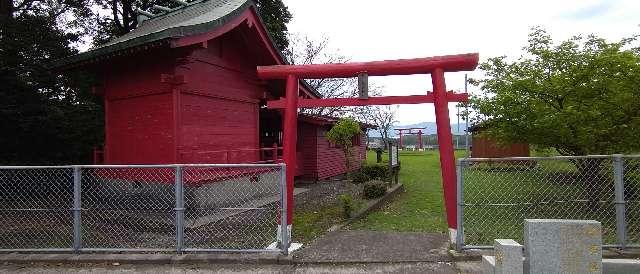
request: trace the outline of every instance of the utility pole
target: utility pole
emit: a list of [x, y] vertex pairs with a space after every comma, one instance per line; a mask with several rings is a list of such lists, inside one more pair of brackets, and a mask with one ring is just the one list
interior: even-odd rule
[[[466, 115], [465, 122], [465, 142], [466, 158], [470, 157], [469, 144], [469, 120], [470, 116], [467, 102], [465, 102]], [[465, 74], [464, 93], [468, 95], [468, 78], [467, 74]]]
[[[460, 106], [461, 105], [457, 104], [457, 131], [455, 135], [454, 133], [454, 137], [456, 141], [456, 149], [459, 149], [459, 140], [460, 124]], [[466, 76], [465, 78], [465, 83], [466, 81]]]

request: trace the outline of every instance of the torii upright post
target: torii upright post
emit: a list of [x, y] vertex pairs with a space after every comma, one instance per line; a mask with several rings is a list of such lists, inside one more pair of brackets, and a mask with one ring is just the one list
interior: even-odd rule
[[[410, 59], [367, 62], [334, 64], [290, 65], [260, 66], [256, 70], [258, 77], [265, 80], [272, 79], [286, 79], [286, 98], [267, 102], [267, 107], [271, 109], [284, 109], [284, 125], [283, 156], [286, 166], [287, 222], [290, 230], [293, 213], [293, 190], [294, 176], [296, 169], [297, 115], [298, 108], [378, 105], [434, 103], [435, 109], [442, 175], [443, 190], [448, 224], [451, 229], [456, 229], [456, 183], [455, 164], [452, 139], [449, 122], [448, 102], [465, 102], [468, 98], [468, 94], [457, 94], [446, 91], [444, 72], [468, 71], [473, 70], [477, 67], [479, 57], [477, 53], [467, 54]], [[431, 74], [433, 87], [433, 92], [419, 95], [349, 98], [298, 99], [298, 79], [338, 78], [357, 77], [364, 74], [371, 76], [403, 75], [420, 74]]]
[[297, 160], [296, 157], [297, 129], [297, 113], [299, 81], [295, 75], [288, 75], [286, 79], [286, 110], [284, 114], [283, 143], [283, 159], [287, 167], [286, 174], [287, 204], [287, 224], [290, 232], [291, 228], [294, 204], [293, 197], [294, 183], [294, 179]]
[[419, 130], [418, 132], [418, 136], [419, 150], [422, 151], [423, 149], [422, 134], [422, 130]]
[[[445, 84], [444, 71], [440, 68], [436, 68], [431, 75], [433, 88], [436, 122], [439, 150], [439, 154], [444, 193], [445, 205], [447, 212], [447, 220], [451, 229], [457, 228], [456, 207], [456, 201], [457, 197], [456, 188], [456, 180], [455, 159], [448, 107], [447, 93]], [[449, 213], [454, 211], [454, 215]], [[453, 227], [450, 225], [455, 224]]]

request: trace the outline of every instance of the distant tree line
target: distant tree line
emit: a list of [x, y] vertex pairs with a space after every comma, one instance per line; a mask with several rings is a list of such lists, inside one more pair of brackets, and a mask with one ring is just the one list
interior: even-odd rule
[[[438, 146], [438, 141], [437, 134], [431, 134], [427, 135], [423, 135], [422, 138], [423, 147], [432, 146]], [[417, 135], [408, 135], [403, 137], [403, 146], [414, 146], [417, 148], [419, 145], [419, 140]], [[468, 138], [464, 135], [453, 135], [453, 140], [454, 147], [458, 147], [463, 148], [465, 145], [465, 138]], [[469, 146], [471, 146], [471, 134], [468, 137]], [[370, 139], [383, 139], [380, 137], [370, 137]], [[394, 141], [398, 142], [399, 138], [395, 136]]]

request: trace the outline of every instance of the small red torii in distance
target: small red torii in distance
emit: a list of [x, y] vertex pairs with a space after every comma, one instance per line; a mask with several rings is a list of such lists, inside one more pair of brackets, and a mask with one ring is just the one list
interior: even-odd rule
[[[434, 103], [440, 154], [441, 171], [446, 211], [449, 228], [455, 229], [457, 225], [456, 221], [456, 175], [454, 154], [448, 107], [448, 102], [464, 102], [468, 100], [468, 94], [458, 94], [446, 91], [444, 72], [473, 71], [479, 62], [479, 55], [475, 53], [466, 54], [410, 59], [332, 64], [288, 65], [257, 66], [257, 76], [262, 79], [286, 79], [286, 87], [285, 98], [267, 102], [267, 108], [272, 109], [284, 109], [283, 138], [283, 157], [286, 167], [287, 224], [291, 226], [293, 209], [293, 188], [296, 163], [297, 121], [298, 108], [377, 105], [408, 104]], [[371, 97], [367, 98], [344, 98], [300, 99], [298, 94], [299, 86], [299, 79], [340, 78], [356, 77], [363, 73], [372, 76], [431, 74], [433, 92], [426, 92], [420, 95]]]
[[[393, 130], [400, 132], [399, 133], [399, 147], [403, 149], [403, 133], [404, 131], [408, 131], [407, 135], [413, 135], [417, 134], [418, 135], [418, 139], [419, 149], [422, 150], [423, 148], [422, 139], [423, 129], [425, 130], [428, 128], [425, 127], [421, 128], [397, 128]], [[418, 130], [418, 132], [413, 134], [413, 130]]]

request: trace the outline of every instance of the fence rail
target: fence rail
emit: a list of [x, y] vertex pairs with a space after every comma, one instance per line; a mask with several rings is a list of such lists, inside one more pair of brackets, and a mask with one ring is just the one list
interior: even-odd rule
[[286, 222], [279, 222], [280, 216], [286, 216], [285, 166], [281, 164], [187, 164], [183, 165], [94, 165], [72, 166], [0, 166], [0, 219], [4, 222], [0, 229], [0, 252], [29, 251], [53, 251], [86, 252], [109, 251], [164, 252], [271, 251], [287, 253], [288, 243]]
[[549, 219], [585, 219], [596, 220], [602, 223], [603, 239], [604, 246], [624, 248], [640, 246], [640, 156], [610, 155], [584, 156], [528, 157], [494, 158], [466, 158], [458, 160], [458, 206], [458, 232], [456, 241], [457, 249], [490, 248], [494, 238], [511, 238], [522, 241], [524, 219], [544, 218]]

